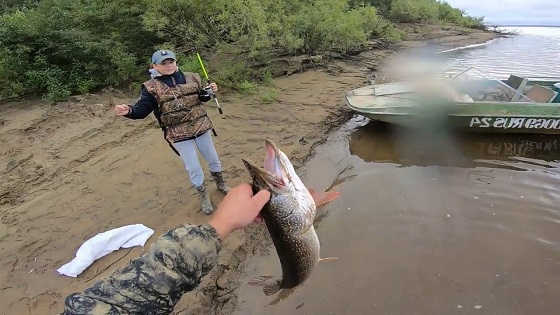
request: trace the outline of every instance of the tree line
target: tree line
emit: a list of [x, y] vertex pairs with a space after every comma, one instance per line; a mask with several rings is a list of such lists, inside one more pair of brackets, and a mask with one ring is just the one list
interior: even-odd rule
[[120, 86], [144, 80], [152, 51], [162, 48], [172, 49], [178, 53], [181, 68], [188, 71], [196, 71], [200, 68], [192, 53], [199, 52], [211, 61], [210, 66], [214, 79], [224, 86], [237, 88], [242, 84], [271, 78], [266, 66], [255, 68], [250, 65], [264, 64], [272, 58], [305, 54], [318, 54], [328, 51], [344, 53], [361, 49], [370, 39], [377, 38], [396, 42], [404, 35], [398, 28], [398, 22], [452, 24], [472, 28], [484, 29], [483, 18], [473, 18], [444, 2], [433, 0], [255, 0], [43, 0], [2, 0], [0, 7], [0, 99], [36, 94], [54, 101], [64, 99], [75, 93], [84, 93], [108, 86]]

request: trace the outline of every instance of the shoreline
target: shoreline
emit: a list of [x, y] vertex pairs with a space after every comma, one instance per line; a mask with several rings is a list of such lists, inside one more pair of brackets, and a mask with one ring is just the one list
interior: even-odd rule
[[[73, 97], [71, 101], [52, 106], [41, 103], [2, 107], [0, 123], [0, 139], [5, 149], [0, 154], [0, 169], [5, 180], [0, 184], [0, 209], [1, 213], [0, 246], [6, 254], [1, 260], [5, 268], [0, 275], [4, 284], [2, 302], [7, 313], [41, 314], [61, 312], [65, 295], [84, 289], [140, 255], [160, 235], [181, 222], [200, 224], [209, 218], [198, 211], [198, 202], [181, 163], [168, 148], [152, 115], [140, 122], [114, 117], [112, 110], [114, 104], [134, 102], [124, 94], [112, 93]], [[313, 153], [315, 146], [325, 141], [329, 132], [349, 119], [353, 115], [343, 104], [343, 92], [363, 85], [386, 57], [398, 51], [434, 41], [443, 45], [473, 44], [499, 35], [493, 33], [450, 27], [406, 25], [414, 30], [408, 40], [391, 47], [368, 50], [345, 59], [334, 59], [316, 69], [274, 79], [274, 87], [278, 95], [269, 103], [263, 102], [260, 95], [222, 95], [225, 115], [219, 116], [213, 107], [208, 110], [219, 134], [214, 140], [223, 165], [226, 179], [231, 186], [250, 180], [240, 161], [241, 157], [259, 161], [263, 157], [262, 140], [267, 137], [276, 142], [299, 169]], [[195, 291], [186, 294], [176, 306], [175, 314], [230, 313], [235, 309], [241, 264], [253, 253], [270, 250], [270, 241], [263, 225], [252, 225], [244, 231], [237, 231], [224, 241], [218, 264]], [[114, 252], [97, 261], [76, 279], [63, 277], [54, 270], [73, 258], [76, 250], [85, 240], [108, 229], [135, 223], [144, 223], [156, 231], [144, 248], [135, 248]], [[212, 202], [217, 205], [222, 196], [209, 181]]]
[[[201, 312], [211, 314], [233, 314], [237, 305], [237, 296], [235, 291], [239, 286], [240, 277], [244, 274], [242, 263], [253, 253], [258, 253], [274, 251], [272, 242], [264, 225], [252, 225], [247, 228], [245, 233], [249, 235], [249, 240], [232, 252], [229, 261], [224, 264], [218, 263], [218, 271], [214, 270], [204, 279], [200, 286], [200, 292], [211, 293], [211, 301], [202, 304], [207, 306], [199, 309], [193, 309], [193, 302], [197, 293], [193, 292], [184, 295], [183, 299], [178, 303], [175, 310], [175, 314], [197, 314]], [[340, 113], [344, 115], [344, 118], [332, 121], [327, 117], [327, 128], [319, 133], [319, 137], [303, 160], [295, 160], [288, 154], [297, 171], [314, 155], [314, 148], [326, 141], [331, 131], [341, 126], [349, 120], [353, 115], [351, 111], [342, 109]], [[473, 32], [478, 35], [466, 39], [456, 40], [455, 35], [445, 35], [440, 38], [441, 43], [453, 46], [459, 43], [464, 45], [455, 49], [461, 49], [476, 45], [486, 45], [498, 38], [501, 34], [485, 32]], [[354, 62], [365, 65], [367, 69], [377, 69], [377, 64], [381, 63], [385, 57], [391, 56], [392, 49], [385, 49], [380, 51], [373, 50], [361, 52]], [[417, 46], [418, 42], [413, 42], [412, 46], [406, 43], [404, 47], [398, 47], [397, 51]], [[364, 84], [368, 83], [370, 72], [366, 70], [363, 74], [365, 80]], [[385, 53], [380, 56], [381, 51]]]

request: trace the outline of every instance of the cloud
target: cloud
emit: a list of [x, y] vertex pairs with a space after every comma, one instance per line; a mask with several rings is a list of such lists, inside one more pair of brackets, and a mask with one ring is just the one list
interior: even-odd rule
[[494, 24], [522, 24], [545, 25], [560, 25], [560, 19], [558, 15], [560, 11], [560, 1], [556, 0], [533, 0], [529, 1], [523, 0], [503, 0], [483, 1], [461, 0], [447, 0], [448, 3], [454, 7], [465, 10], [467, 14], [477, 17], [484, 16], [487, 23]]

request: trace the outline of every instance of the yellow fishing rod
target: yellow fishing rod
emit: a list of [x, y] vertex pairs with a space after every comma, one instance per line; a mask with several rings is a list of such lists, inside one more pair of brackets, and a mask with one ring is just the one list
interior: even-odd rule
[[[223, 114], [223, 112], [216, 95], [215, 94], [212, 89], [209, 89], [209, 91], [216, 104], [219, 114]], [[204, 75], [207, 81], [210, 82], [209, 79], [207, 72], [205, 68], [202, 60], [198, 52], [196, 54], [201, 67]]]

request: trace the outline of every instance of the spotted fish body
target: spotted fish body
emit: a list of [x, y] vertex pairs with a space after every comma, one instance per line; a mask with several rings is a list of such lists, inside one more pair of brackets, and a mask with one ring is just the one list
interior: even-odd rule
[[265, 223], [273, 241], [281, 263], [282, 269], [282, 280], [278, 283], [265, 287], [265, 293], [273, 294], [276, 288], [281, 289], [286, 289], [295, 287], [308, 278], [314, 266], [319, 260], [320, 244], [317, 235], [313, 226], [313, 220], [315, 216], [315, 204], [310, 196], [310, 202], [307, 202], [307, 207], [302, 207], [295, 198], [291, 196], [271, 194], [271, 199], [269, 203], [262, 213]]
[[266, 283], [263, 290], [268, 296], [282, 289], [294, 288], [306, 280], [310, 275], [313, 268], [319, 260], [320, 244], [313, 225], [316, 213], [316, 206], [312, 196], [296, 173], [291, 163], [284, 153], [278, 149], [272, 142], [266, 140], [267, 155], [265, 159], [265, 171], [244, 160], [245, 165], [253, 179], [253, 190], [258, 191], [265, 188], [271, 192], [270, 201], [266, 204], [261, 213], [274, 244], [282, 267], [282, 279]]

